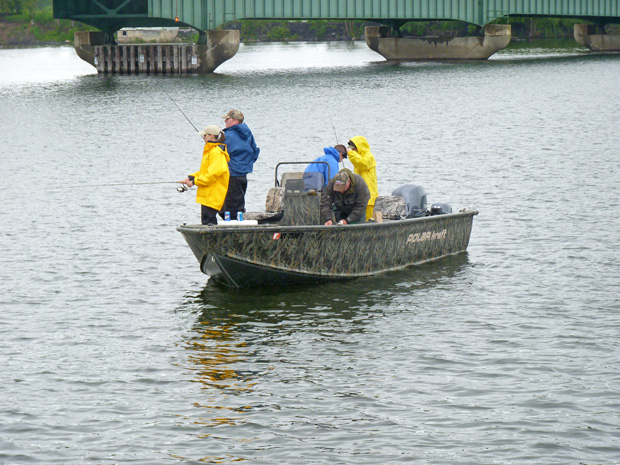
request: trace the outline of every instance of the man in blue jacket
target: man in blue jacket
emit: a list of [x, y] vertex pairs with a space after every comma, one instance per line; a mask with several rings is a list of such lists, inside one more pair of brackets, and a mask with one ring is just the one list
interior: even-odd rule
[[[337, 145], [333, 147], [324, 147], [324, 155], [315, 159], [314, 162], [309, 164], [304, 173], [304, 180], [306, 185], [306, 189], [316, 189], [326, 187], [328, 182], [332, 179], [339, 170], [339, 164], [347, 155], [346, 148], [342, 145]], [[321, 173], [322, 177], [322, 186], [314, 186], [315, 183], [313, 173]]]
[[230, 156], [229, 166], [230, 176], [227, 194], [224, 204], [220, 212], [220, 216], [224, 217], [224, 211], [230, 212], [231, 219], [237, 219], [237, 212], [245, 212], [245, 195], [247, 188], [247, 174], [253, 172], [253, 164], [257, 160], [260, 151], [255, 142], [253, 134], [249, 128], [244, 122], [244, 116], [241, 111], [232, 109], [223, 117], [225, 124], [224, 132], [226, 137], [227, 152]]

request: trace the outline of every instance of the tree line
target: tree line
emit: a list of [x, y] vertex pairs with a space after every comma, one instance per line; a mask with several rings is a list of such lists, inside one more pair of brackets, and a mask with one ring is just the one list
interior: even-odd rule
[[43, 9], [52, 7], [52, 0], [0, 0], [0, 14], [7, 15], [21, 15], [25, 14], [31, 18], [33, 18], [37, 12]]

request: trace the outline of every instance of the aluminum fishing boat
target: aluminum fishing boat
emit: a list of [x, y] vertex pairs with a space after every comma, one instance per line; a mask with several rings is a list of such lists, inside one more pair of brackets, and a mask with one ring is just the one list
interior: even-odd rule
[[184, 237], [199, 262], [201, 270], [213, 279], [234, 287], [238, 287], [316, 282], [362, 277], [398, 269], [466, 251], [472, 230], [473, 218], [479, 212], [466, 209], [453, 213], [449, 205], [440, 203], [427, 208], [426, 193], [422, 187], [409, 184], [400, 187], [389, 196], [378, 198], [375, 205], [375, 221], [343, 226], [323, 226], [319, 220], [322, 179], [308, 180], [303, 173], [284, 173], [279, 181], [276, 167], [275, 187], [268, 193], [265, 212], [245, 214], [244, 221], [222, 222], [216, 226], [190, 225], [184, 224], [176, 228]]

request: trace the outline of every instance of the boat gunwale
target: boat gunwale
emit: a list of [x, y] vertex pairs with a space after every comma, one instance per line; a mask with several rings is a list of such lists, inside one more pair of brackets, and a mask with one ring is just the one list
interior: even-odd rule
[[334, 228], [334, 225], [280, 225], [274, 224], [242, 225], [236, 224], [228, 225], [219, 223], [217, 226], [210, 226], [199, 224], [191, 224], [193, 225], [182, 224], [176, 228], [180, 233], [199, 234], [209, 234], [237, 232], [267, 232], [298, 231], [319, 231], [327, 229], [345, 231], [350, 228], [365, 229], [363, 228], [392, 227], [396, 227], [409, 224], [415, 222], [420, 222], [435, 221], [448, 218], [474, 216], [480, 213], [476, 210], [468, 210], [452, 213], [412, 218], [406, 218], [398, 220], [386, 220], [382, 222], [369, 222], [345, 225], [347, 227]]

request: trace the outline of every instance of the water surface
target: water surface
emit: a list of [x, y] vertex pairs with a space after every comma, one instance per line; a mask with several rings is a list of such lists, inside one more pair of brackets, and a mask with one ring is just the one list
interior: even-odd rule
[[[567, 43], [515, 44], [485, 62], [388, 64], [361, 43], [246, 44], [235, 57], [209, 76], [99, 76], [68, 47], [0, 50], [1, 185], [0, 190], [0, 463], [81, 464], [152, 463], [445, 464], [620, 464], [619, 286], [620, 214], [618, 179], [619, 55], [595, 55]], [[379, 190], [384, 196], [405, 182], [424, 186], [430, 201], [478, 209], [468, 253], [379, 277], [334, 284], [234, 291], [208, 282], [175, 226], [200, 220], [193, 193], [178, 194], [172, 184], [142, 185], [137, 183], [179, 180], [197, 169], [203, 145], [166, 91], [198, 128], [215, 123], [230, 108], [242, 109], [262, 151], [250, 180], [247, 199], [250, 210], [262, 209], [276, 162], [314, 160], [324, 147], [360, 134], [367, 138], [378, 163]]]

